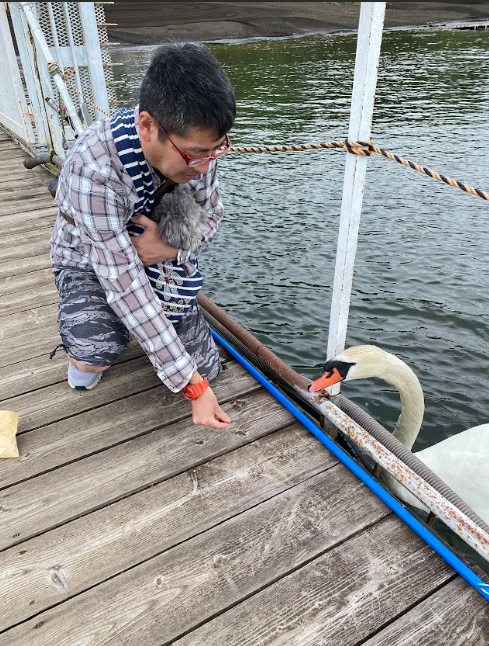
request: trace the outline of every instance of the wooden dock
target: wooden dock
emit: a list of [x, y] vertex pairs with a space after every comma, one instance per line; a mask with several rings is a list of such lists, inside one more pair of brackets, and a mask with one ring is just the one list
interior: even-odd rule
[[151, 365], [137, 344], [133, 344], [118, 365], [111, 368], [94, 391], [73, 391], [66, 382], [67, 362], [61, 351], [50, 361], [47, 355], [59, 342], [56, 320], [57, 297], [49, 266], [49, 237], [57, 213], [46, 187], [50, 177], [44, 169], [25, 170], [22, 150], [0, 132], [0, 151], [4, 161], [0, 181], [0, 408], [20, 413], [18, 440], [20, 459], [0, 459], [0, 646], [249, 646], [404, 645], [483, 646], [489, 644], [489, 605], [389, 510], [231, 358], [223, 353], [226, 368], [215, 386], [217, 398], [234, 420], [228, 431], [208, 431], [191, 424], [189, 403], [168, 391], [157, 378]]

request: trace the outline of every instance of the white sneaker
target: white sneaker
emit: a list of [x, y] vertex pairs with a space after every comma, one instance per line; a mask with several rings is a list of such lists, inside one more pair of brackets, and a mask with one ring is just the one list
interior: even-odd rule
[[96, 386], [102, 378], [103, 372], [91, 372], [83, 373], [74, 365], [70, 361], [68, 369], [68, 382], [71, 388], [79, 390], [90, 390]]

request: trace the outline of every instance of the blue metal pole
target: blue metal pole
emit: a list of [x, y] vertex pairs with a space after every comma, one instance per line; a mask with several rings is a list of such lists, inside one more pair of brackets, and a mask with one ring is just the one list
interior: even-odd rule
[[306, 428], [351, 471], [376, 495], [414, 531], [481, 595], [485, 600], [489, 602], [489, 586], [442, 543], [416, 518], [373, 478], [365, 471], [342, 449], [334, 442], [287, 398], [253, 366], [243, 357], [222, 337], [212, 329], [212, 334], [216, 341], [223, 347], [270, 393]]

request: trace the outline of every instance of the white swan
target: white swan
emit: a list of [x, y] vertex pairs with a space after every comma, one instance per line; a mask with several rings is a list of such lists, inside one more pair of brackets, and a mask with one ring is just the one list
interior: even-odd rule
[[[399, 392], [401, 403], [401, 413], [397, 422], [393, 435], [410, 450], [418, 436], [424, 413], [424, 399], [420, 382], [412, 370], [399, 358], [373, 345], [361, 345], [348, 348], [324, 365], [325, 374], [310, 385], [309, 390], [313, 392], [330, 386], [340, 381], [348, 381], [376, 377], [382, 379], [396, 388]], [[473, 509], [485, 522], [489, 525], [489, 424], [485, 424], [463, 431], [415, 454], [422, 461]], [[422, 503], [389, 474], [383, 472], [381, 477], [396, 496], [416, 508], [429, 511]]]

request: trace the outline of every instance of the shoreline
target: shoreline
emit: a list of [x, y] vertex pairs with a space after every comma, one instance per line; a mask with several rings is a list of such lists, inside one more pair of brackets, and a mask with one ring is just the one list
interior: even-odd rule
[[[182, 2], [178, 3], [156, 2], [115, 2], [105, 6], [108, 35], [114, 46], [157, 45], [166, 42], [190, 42], [247, 40], [256, 38], [267, 39], [320, 34], [332, 34], [353, 33], [357, 31], [360, 8], [359, 3], [305, 2], [208, 2], [198, 3]], [[489, 3], [417, 2], [387, 2], [384, 30], [451, 27], [472, 28], [478, 24], [489, 24]]]

